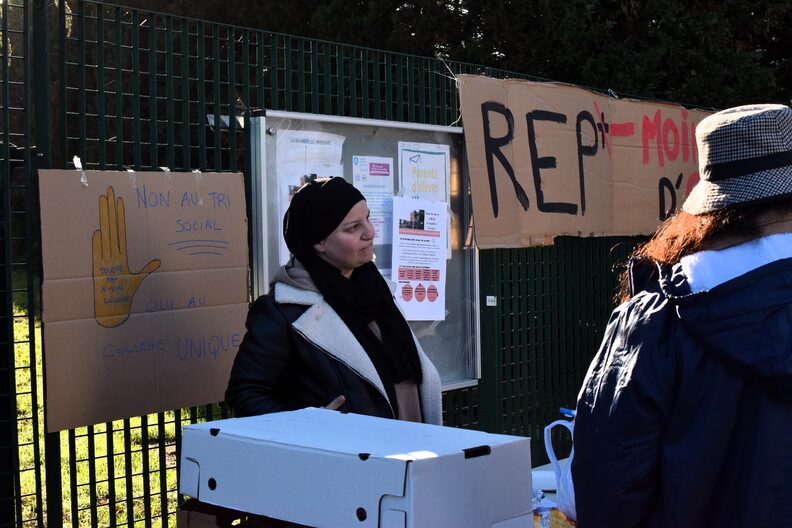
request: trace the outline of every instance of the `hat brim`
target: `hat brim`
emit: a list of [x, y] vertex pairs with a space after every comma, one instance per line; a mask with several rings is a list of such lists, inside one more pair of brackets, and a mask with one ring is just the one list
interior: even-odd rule
[[698, 182], [684, 203], [682, 209], [689, 214], [698, 215], [723, 209], [777, 200], [792, 195], [792, 165], [788, 165], [741, 176], [712, 182], [703, 179]]

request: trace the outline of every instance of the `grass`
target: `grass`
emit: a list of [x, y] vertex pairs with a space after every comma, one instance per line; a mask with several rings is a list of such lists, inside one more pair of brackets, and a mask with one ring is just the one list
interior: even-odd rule
[[[205, 419], [207, 412], [202, 409], [172, 411], [60, 432], [60, 462], [63, 520], [64, 526], [161, 526], [164, 505], [169, 526], [175, 526], [175, 512], [178, 504], [176, 444], [177, 414], [182, 424]], [[39, 511], [45, 526], [47, 519], [45, 452], [42, 338], [40, 316], [28, 312], [27, 290], [15, 286], [14, 352], [17, 412], [17, 436], [22, 514], [21, 526], [38, 526]], [[24, 284], [26, 277], [14, 274], [14, 286]], [[220, 414], [216, 405], [208, 410], [212, 417]]]

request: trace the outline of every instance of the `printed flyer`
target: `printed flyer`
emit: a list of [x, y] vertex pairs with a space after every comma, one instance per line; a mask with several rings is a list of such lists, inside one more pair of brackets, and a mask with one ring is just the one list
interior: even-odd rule
[[[277, 130], [276, 158], [279, 205], [279, 233], [282, 232], [282, 220], [292, 197], [302, 185], [317, 178], [343, 176], [342, 153], [345, 136], [323, 132], [291, 130]], [[290, 254], [283, 240], [280, 236], [279, 260], [282, 265], [287, 262]]]
[[393, 197], [393, 232], [392, 279], [397, 285], [396, 298], [408, 321], [441, 321], [445, 319], [446, 242], [447, 236], [447, 203], [399, 197]]
[[370, 220], [375, 230], [375, 245], [391, 244], [391, 232], [393, 187], [394, 183], [393, 168], [393, 158], [366, 156], [353, 156], [352, 160], [353, 170], [353, 185], [365, 196], [370, 212]]
[[449, 196], [450, 166], [450, 146], [442, 144], [398, 142], [400, 187], [404, 196], [434, 201], [448, 202]]

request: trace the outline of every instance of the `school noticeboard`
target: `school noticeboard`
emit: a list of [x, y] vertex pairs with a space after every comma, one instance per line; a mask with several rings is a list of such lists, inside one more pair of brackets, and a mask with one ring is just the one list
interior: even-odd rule
[[698, 178], [695, 127], [708, 113], [665, 103], [618, 99], [566, 84], [493, 79], [474, 75], [460, 75], [458, 79], [472, 194], [476, 241], [479, 248], [520, 247], [552, 244], [556, 235], [596, 236], [649, 234], [666, 218], [679, 208]]
[[117, 172], [48, 170], [39, 172], [43, 265], [43, 308], [46, 391], [46, 424], [49, 432], [223, 400], [230, 369], [243, 335], [248, 299], [248, 257], [246, 207], [242, 174], [233, 173]]

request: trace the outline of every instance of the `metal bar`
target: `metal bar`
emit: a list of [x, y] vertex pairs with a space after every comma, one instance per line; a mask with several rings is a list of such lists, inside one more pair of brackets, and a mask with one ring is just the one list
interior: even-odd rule
[[199, 160], [198, 169], [202, 171], [206, 170], [207, 163], [206, 156], [206, 109], [205, 86], [205, 69], [206, 65], [205, 48], [205, 26], [204, 22], [198, 22], [197, 34], [198, 44], [198, 54], [196, 63], [198, 86], [198, 110], [197, 114], [198, 122], [198, 150]]
[[[52, 168], [52, 156], [51, 129], [55, 113], [51, 112], [49, 68], [48, 2], [41, 0], [34, 3], [34, 58], [38, 66], [34, 70], [35, 79], [37, 164], [39, 168]], [[60, 433], [46, 433], [44, 437], [46, 502], [46, 525], [52, 528], [60, 528], [63, 523], [61, 456]], [[59, 71], [63, 74], [65, 67], [65, 34], [62, 28], [59, 34]], [[36, 366], [36, 347], [33, 337], [30, 344], [31, 381], [37, 379]], [[60, 127], [65, 127], [65, 76], [58, 80], [62, 95]], [[41, 492], [41, 463], [37, 469], [37, 505], [42, 505]], [[58, 10], [59, 21], [65, 20], [65, 2], [60, 2]], [[33, 307], [33, 288], [30, 284], [32, 277], [28, 275], [29, 306]], [[32, 409], [38, 410], [37, 391], [32, 390]], [[42, 509], [38, 508], [37, 519], [39, 526], [45, 526]], [[34, 431], [39, 430], [38, 412], [35, 412], [33, 422]], [[34, 337], [34, 321], [29, 322], [29, 335]], [[34, 244], [27, 244], [30, 253]], [[65, 139], [65, 133], [60, 133], [61, 137]], [[36, 459], [40, 461], [40, 456], [36, 453]], [[42, 355], [45, 349], [42, 342]], [[30, 197], [29, 204], [35, 199]], [[29, 211], [34, 209], [28, 204]], [[40, 270], [40, 261], [37, 266]], [[8, 49], [4, 44], [3, 49]]]
[[461, 127], [455, 127], [426, 124], [372, 119], [354, 118], [342, 116], [280, 111], [267, 111], [267, 117], [273, 117], [311, 121], [316, 121], [332, 123], [352, 123], [367, 126], [392, 128], [446, 133], [453, 134], [462, 134], [465, 130]]
[[362, 88], [361, 92], [362, 98], [362, 110], [361, 117], [366, 118], [370, 117], [369, 106], [369, 88], [368, 65], [368, 50], [361, 50], [361, 78]]
[[117, 170], [123, 170], [124, 166], [124, 101], [123, 78], [123, 61], [122, 30], [122, 12], [121, 7], [114, 8], [115, 14], [114, 28], [115, 48], [115, 68], [116, 107], [115, 112], [116, 120], [115, 141], [116, 161], [115, 165]]
[[[245, 29], [243, 31], [242, 42], [242, 69], [243, 73], [242, 78], [242, 100], [245, 111], [245, 131], [250, 130], [247, 123], [248, 115], [248, 111], [251, 107], [250, 94], [250, 37], [251, 30]], [[248, 160], [250, 156], [245, 156], [246, 160]], [[246, 174], [250, 174], [249, 171], [246, 170]]]
[[123, 420], [124, 440], [124, 446], [123, 450], [125, 466], [125, 489], [127, 526], [131, 528], [135, 526], [134, 510], [133, 477], [132, 449], [131, 438], [132, 434], [130, 421], [128, 418]]
[[384, 66], [385, 72], [385, 119], [389, 120], [393, 119], [393, 91], [392, 72], [391, 55], [386, 53]]
[[263, 109], [266, 107], [266, 97], [265, 74], [267, 69], [265, 66], [265, 53], [264, 32], [257, 32], [256, 44], [257, 44], [256, 72], [257, 86], [257, 94], [258, 108]]
[[165, 16], [166, 50], [166, 127], [167, 145], [166, 166], [171, 169], [176, 169], [175, 154], [175, 112], [174, 81], [175, 73], [174, 69], [173, 28], [173, 20], [171, 16]]
[[133, 165], [135, 170], [140, 170], [142, 163], [141, 136], [140, 81], [140, 24], [139, 13], [133, 10], [132, 17], [132, 53], [133, 55], [131, 69], [133, 90], [132, 97], [133, 117], [132, 115], [133, 149]]
[[374, 109], [373, 116], [376, 120], [381, 118], [381, 91], [382, 93], [380, 82], [380, 51], [373, 51], [374, 67], [373, 73], [374, 75], [373, 83], [374, 89]]
[[[498, 430], [497, 423], [498, 411], [495, 398], [498, 391], [497, 376], [496, 346], [497, 320], [497, 306], [493, 306], [481, 298], [481, 306], [485, 306], [481, 313], [482, 354], [481, 363], [481, 381], [480, 388], [482, 395], [480, 422], [483, 430], [493, 432]], [[491, 296], [498, 302], [496, 277], [495, 276], [495, 250], [484, 250], [479, 253], [480, 266], [479, 271], [481, 296], [485, 298]]]
[[318, 63], [319, 63], [318, 45], [318, 41], [312, 41], [311, 44], [311, 111], [314, 113], [319, 113], [319, 84]]
[[[41, 274], [41, 269], [36, 257], [35, 242], [39, 232], [36, 223], [36, 215], [32, 213], [37, 210], [37, 187], [33, 177], [32, 146], [34, 142], [32, 133], [30, 68], [33, 63], [31, 59], [30, 40], [27, 36], [30, 30], [30, 7], [27, 2], [23, 7], [23, 54], [24, 59], [23, 76], [23, 83], [25, 87], [23, 94], [24, 138], [24, 160], [25, 212], [25, 234], [26, 290], [28, 342], [28, 360], [31, 385], [31, 422], [33, 431], [40, 431], [40, 423], [38, 411], [36, 348], [36, 318], [34, 268]], [[44, 500], [43, 489], [45, 481], [42, 475], [45, 470], [40, 441], [37, 434], [33, 443], [33, 450], [35, 467], [33, 471], [35, 483], [36, 522], [40, 525], [44, 525]], [[34, 25], [42, 20], [46, 21], [46, 9], [41, 19], [39, 13], [33, 12], [33, 59], [44, 58], [38, 67], [49, 73], [49, 59], [40, 55], [46, 52], [46, 39], [43, 44], [36, 39], [47, 38], [46, 27], [43, 35], [38, 35], [39, 31]], [[44, 82], [45, 87], [38, 87], [39, 79], [37, 75], [33, 88], [33, 101], [42, 96], [47, 96], [45, 107], [49, 108], [49, 82]], [[41, 134], [41, 142], [39, 146], [42, 150], [41, 161], [49, 164], [49, 126]], [[17, 478], [15, 492], [18, 498], [22, 496], [21, 478]], [[17, 513], [19, 520], [23, 517], [21, 499], [17, 504]], [[49, 118], [48, 110], [40, 110], [42, 122]], [[15, 462], [19, 468], [19, 453], [14, 452]]]
[[68, 156], [68, 140], [66, 132], [67, 122], [67, 107], [66, 44], [67, 40], [66, 31], [66, 6], [65, 2], [60, 2], [58, 10], [59, 16], [59, 90], [60, 130], [59, 155], [58, 160], [61, 164], [65, 164]]
[[[252, 170], [254, 157], [258, 155], [252, 144], [254, 134], [251, 127], [250, 82], [250, 56], [249, 52], [250, 30], [243, 30], [242, 45], [242, 68], [244, 73], [242, 77], [242, 103], [244, 107], [243, 122], [243, 142], [245, 150], [243, 165], [243, 176], [245, 184], [246, 212], [248, 218], [253, 218], [253, 200], [254, 178]], [[249, 230], [248, 241], [248, 262], [254, 262], [254, 251], [258, 242], [253, 239], [256, 229], [256, 225], [266, 224], [265, 220], [253, 224], [253, 229]], [[179, 474], [180, 468], [179, 458], [180, 430], [181, 411], [177, 411], [178, 421], [176, 425], [177, 459], [177, 474]], [[255, 284], [253, 279], [255, 271], [251, 265], [248, 271], [249, 284]], [[290, 106], [291, 100], [290, 92], [286, 100]], [[285, 78], [290, 79], [291, 74], [288, 70]]]
[[159, 165], [158, 156], [158, 128], [157, 117], [158, 113], [157, 102], [157, 41], [156, 14], [150, 12], [148, 20], [148, 78], [149, 112], [148, 120], [149, 128], [149, 166], [152, 170], [156, 170]]
[[104, 7], [97, 4], [96, 27], [96, 48], [97, 66], [96, 70], [97, 80], [96, 84], [97, 108], [97, 137], [98, 141], [97, 150], [98, 164], [100, 169], [106, 169], [106, 162], [105, 143], [106, 139], [105, 126], [105, 79], [104, 46], [105, 42], [104, 33]]
[[445, 62], [441, 65], [435, 67], [440, 69], [439, 71], [435, 71], [435, 75], [437, 82], [437, 90], [433, 97], [438, 97], [434, 101], [437, 108], [436, 109], [435, 122], [439, 121], [443, 124], [447, 124], [455, 121], [448, 118], [447, 103], [449, 90], [448, 85], [448, 74], [445, 68]]
[[68, 441], [69, 459], [71, 463], [69, 464], [70, 486], [70, 514], [72, 521], [73, 528], [79, 528], [80, 519], [79, 516], [78, 490], [77, 473], [76, 469], [77, 461], [76, 434], [74, 429], [68, 430]]
[[337, 79], [337, 108], [336, 115], [345, 115], [345, 70], [344, 65], [345, 61], [344, 56], [344, 52], [345, 46], [340, 45], [336, 45], [337, 53], [336, 57]]
[[[181, 475], [180, 467], [181, 455], [182, 437], [181, 433], [183, 425], [182, 422], [182, 409], [174, 411], [175, 419], [175, 447], [176, 469], [176, 474]], [[177, 501], [179, 507], [182, 503], [182, 494], [177, 492]]]
[[298, 56], [298, 110], [301, 112], [306, 112], [306, 106], [305, 69], [305, 39], [299, 39]]
[[85, 6], [83, 1], [78, 4], [78, 25], [77, 29], [78, 39], [78, 86], [79, 90], [78, 99], [78, 111], [79, 115], [78, 119], [79, 127], [79, 155], [85, 167], [88, 163], [87, 154], [87, 145], [86, 100], [86, 51]]
[[[454, 120], [455, 121], [459, 115], [458, 98], [457, 88], [456, 83], [449, 83], [451, 92], [450, 96], [447, 100], [447, 102], [450, 102], [451, 115]], [[461, 67], [454, 73], [459, 74], [461, 69]]]
[[399, 56], [397, 62], [397, 75], [396, 77], [397, 93], [396, 97], [397, 101], [397, 108], [396, 119], [399, 121], [403, 121], [404, 117], [404, 92], [403, 77], [404, 63], [405, 59], [404, 56]]
[[421, 122], [426, 122], [425, 89], [426, 91], [425, 82], [425, 67], [426, 59], [419, 59], [418, 64], [418, 95], [419, 113], [418, 120]]
[[331, 54], [330, 49], [332, 45], [326, 42], [322, 47], [324, 51], [323, 55], [324, 61], [323, 59], [324, 103], [323, 113], [328, 114], [332, 114], [332, 71]]
[[143, 485], [143, 493], [144, 519], [146, 526], [151, 526], [152, 515], [151, 504], [151, 486], [150, 477], [149, 445], [148, 422], [148, 416], [141, 416], [141, 445]]
[[530, 390], [529, 386], [531, 377], [530, 372], [531, 364], [528, 337], [528, 330], [531, 317], [528, 308], [528, 297], [527, 292], [530, 279], [525, 250], [520, 252], [521, 260], [519, 268], [519, 279], [516, 285], [519, 306], [517, 326], [519, 334], [520, 363], [519, 390], [521, 398], [519, 407], [524, 411], [520, 414], [524, 418], [523, 431], [530, 436], [529, 424], [533, 423], [529, 414], [524, 412], [531, 405]]
[[237, 127], [236, 114], [236, 72], [235, 63], [236, 59], [235, 55], [236, 37], [235, 29], [229, 26], [228, 49], [228, 80], [227, 78], [229, 123], [228, 130], [229, 170], [233, 172], [237, 171], [236, 140]]
[[407, 88], [408, 94], [407, 121], [413, 122], [416, 120], [415, 115], [415, 99], [414, 64], [414, 60], [412, 56], [407, 56], [407, 76], [408, 84]]
[[288, 111], [293, 110], [292, 78], [293, 74], [292, 53], [292, 36], [284, 36], [284, 100], [284, 109]]
[[182, 87], [181, 91], [182, 101], [182, 167], [185, 171], [190, 169], [192, 165], [191, 160], [190, 145], [191, 133], [190, 110], [190, 89], [189, 91], [190, 79], [189, 75], [190, 71], [189, 63], [190, 59], [189, 30], [189, 23], [183, 20], [181, 27], [181, 63]]
[[16, 429], [16, 415], [14, 363], [14, 331], [13, 280], [11, 268], [12, 257], [11, 252], [11, 179], [10, 146], [9, 73], [8, 0], [3, 0], [1, 17], [2, 27], [2, 75], [0, 87], [2, 102], [2, 134], [3, 140], [0, 146], [0, 212], [2, 212], [2, 246], [0, 254], [3, 258], [3, 267], [0, 286], [3, 295], [0, 319], [3, 323], [3, 334], [0, 340], [0, 415], [0, 522], [5, 526], [12, 526], [13, 520], [22, 521], [15, 497], [19, 497], [17, 479], [19, 468], [15, 455], [18, 436]]
[[270, 37], [270, 63], [269, 67], [270, 75], [270, 88], [271, 92], [270, 101], [270, 108], [275, 109], [279, 108], [278, 86], [279, 76], [278, 53], [277, 40], [278, 36], [273, 33]]
[[95, 455], [96, 451], [95, 440], [95, 431], [94, 426], [87, 426], [88, 453], [88, 462], [89, 472], [88, 476], [89, 498], [89, 508], [91, 527], [98, 528], [98, 522], [96, 492], [96, 460]]
[[426, 61], [429, 66], [429, 99], [428, 103], [429, 107], [429, 122], [433, 124], [437, 124], [437, 115], [435, 103], [436, 88], [436, 81], [438, 76], [434, 66], [435, 63]]
[[358, 110], [357, 91], [358, 71], [358, 62], [357, 58], [358, 52], [357, 48], [350, 48], [349, 53], [349, 70], [350, 78], [349, 83], [350, 97], [349, 112], [351, 117], [357, 117], [360, 112]]
[[161, 412], [157, 414], [158, 424], [158, 433], [159, 441], [158, 445], [159, 463], [159, 478], [160, 494], [161, 516], [161, 523], [163, 528], [168, 528], [168, 500], [166, 449], [165, 413]]
[[212, 62], [213, 66], [213, 84], [214, 118], [214, 129], [213, 133], [214, 143], [214, 169], [218, 171], [222, 170], [222, 151], [221, 147], [222, 125], [221, 99], [220, 92], [221, 85], [220, 78], [220, 24], [213, 24], [213, 58]]
[[[62, 484], [61, 467], [61, 450], [60, 433], [45, 433], [44, 450], [46, 454], [45, 462], [46, 466], [45, 477], [47, 495], [46, 506], [46, 523], [40, 521], [39, 526], [47, 526], [51, 528], [60, 528], [63, 524]], [[41, 489], [41, 484], [37, 482], [37, 486]], [[43, 515], [39, 512], [36, 517]], [[38, 426], [37, 420], [35, 423]]]
[[114, 459], [115, 452], [113, 422], [107, 422], [105, 425], [105, 435], [107, 448], [106, 453], [108, 492], [108, 507], [107, 512], [110, 528], [117, 526], [115, 507], [116, 508], [115, 474]]

